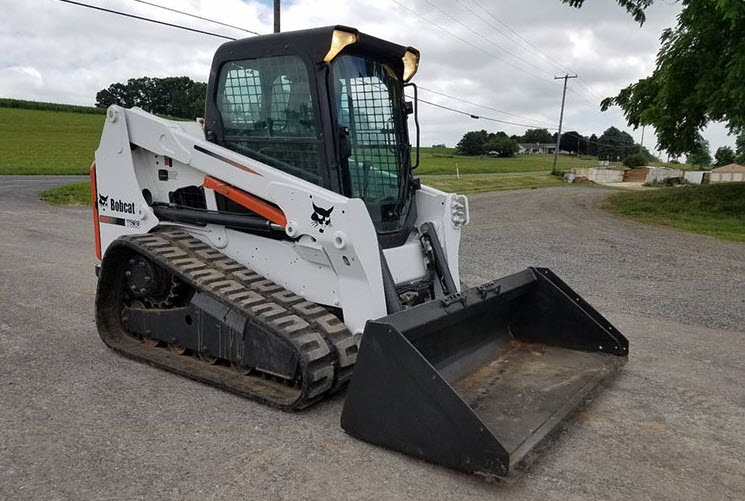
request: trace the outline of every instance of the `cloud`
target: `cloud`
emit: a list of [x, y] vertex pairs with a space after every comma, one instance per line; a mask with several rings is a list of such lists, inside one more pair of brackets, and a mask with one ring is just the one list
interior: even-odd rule
[[[662, 29], [673, 25], [680, 6], [657, 2], [648, 12], [648, 20], [642, 28], [611, 0], [589, 2], [581, 9], [573, 9], [555, 0], [457, 0], [401, 0], [402, 4], [424, 16], [425, 21], [391, 0], [299, 0], [283, 2], [282, 29], [289, 30], [336, 24], [354, 26], [366, 33], [422, 50], [421, 68], [415, 80], [423, 88], [419, 94], [426, 100], [484, 116], [528, 124], [557, 123], [561, 98], [561, 82], [552, 78], [567, 71], [579, 73], [581, 80], [571, 80], [565, 115], [566, 129], [598, 134], [611, 125], [627, 130], [620, 111], [598, 112], [600, 99], [651, 73]], [[52, 0], [6, 2], [0, 25], [0, 96], [91, 105], [98, 90], [131, 77], [185, 75], [206, 82], [214, 51], [224, 40], [90, 10]], [[272, 31], [271, 2], [231, 0], [152, 0], [157, 3], [263, 33]], [[466, 130], [482, 129], [520, 133], [526, 128], [480, 120], [421, 104], [422, 144], [443, 143], [454, 145]], [[164, 11], [130, 0], [84, 0], [92, 4], [235, 37], [249, 36], [242, 32]], [[519, 118], [434, 95], [423, 89], [430, 89], [526, 117]], [[718, 124], [704, 132], [713, 147], [734, 142]], [[648, 128], [644, 144], [651, 145], [654, 139]], [[642, 131], [629, 131], [639, 140]]]

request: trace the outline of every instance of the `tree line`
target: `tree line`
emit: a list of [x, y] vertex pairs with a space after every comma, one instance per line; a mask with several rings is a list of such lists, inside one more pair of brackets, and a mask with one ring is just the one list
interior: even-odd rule
[[[609, 127], [599, 137], [592, 133], [588, 138], [576, 131], [569, 131], [562, 134], [559, 143], [559, 151], [579, 155], [587, 155], [596, 156], [602, 160], [623, 160], [632, 155], [640, 155], [645, 163], [654, 160], [654, 156], [650, 154], [648, 150], [636, 144], [632, 136], [614, 127]], [[501, 157], [510, 157], [519, 152], [521, 144], [526, 145], [556, 145], [557, 133], [551, 133], [545, 128], [527, 129], [523, 135], [508, 135], [502, 131], [490, 133], [485, 130], [467, 132], [457, 144], [458, 154], [473, 156], [475, 155], [494, 154]]]
[[130, 78], [125, 84], [120, 82], [111, 84], [108, 88], [100, 90], [96, 95], [96, 107], [105, 108], [113, 104], [129, 108], [137, 106], [150, 113], [177, 118], [194, 119], [204, 115], [207, 83], [196, 82], [186, 76], [161, 78], [153, 77]]
[[[137, 106], [148, 112], [163, 116], [187, 119], [193, 119], [204, 114], [207, 83], [197, 82], [186, 76], [162, 78], [152, 77], [130, 78], [126, 83], [116, 82], [96, 94], [96, 107], [105, 108], [113, 104], [129, 108]], [[636, 143], [631, 135], [614, 127], [609, 127], [599, 137], [595, 134], [585, 136], [576, 131], [563, 133], [559, 142], [560, 151], [578, 155], [597, 156], [600, 160], [623, 161], [629, 167], [644, 165], [657, 159], [647, 150]], [[513, 156], [519, 152], [521, 144], [556, 144], [557, 133], [551, 133], [546, 128], [527, 129], [523, 135], [509, 135], [503, 131], [491, 132], [484, 130], [467, 132], [457, 144], [458, 153], [469, 156], [491, 154], [503, 157]], [[725, 146], [718, 148], [712, 158], [709, 143], [698, 134], [686, 160], [689, 164], [701, 166], [719, 166], [734, 163], [745, 164], [745, 133], [738, 137], [735, 149]]]
[[[594, 156], [601, 160], [622, 161], [628, 167], [642, 166], [658, 160], [648, 149], [635, 142], [631, 135], [614, 127], [609, 127], [599, 137], [595, 134], [585, 136], [576, 131], [563, 132], [559, 144], [560, 153]], [[546, 129], [527, 129], [523, 135], [508, 135], [502, 131], [491, 133], [484, 130], [467, 132], [456, 145], [458, 154], [470, 156], [485, 155], [495, 155], [501, 157], [511, 157], [520, 151], [520, 145], [556, 145], [557, 133], [551, 133]], [[688, 164], [704, 167], [726, 165], [732, 163], [745, 164], [745, 134], [738, 137], [735, 150], [726, 145], [718, 148], [712, 159], [709, 142], [699, 135], [692, 150], [685, 159]]]

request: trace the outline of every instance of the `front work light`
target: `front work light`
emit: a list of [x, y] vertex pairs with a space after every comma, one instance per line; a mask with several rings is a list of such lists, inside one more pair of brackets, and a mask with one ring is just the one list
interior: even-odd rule
[[404, 66], [403, 77], [404, 82], [408, 82], [416, 73], [418, 68], [419, 60], [419, 51], [410, 47], [409, 47], [406, 52], [402, 58]]
[[468, 201], [466, 197], [462, 195], [457, 195], [453, 194], [450, 198], [450, 211], [452, 226], [457, 229], [467, 224], [470, 219], [469, 214]]
[[347, 46], [357, 42], [359, 37], [356, 33], [352, 33], [340, 30], [334, 30], [332, 36], [331, 46], [324, 58], [324, 62], [330, 62]]

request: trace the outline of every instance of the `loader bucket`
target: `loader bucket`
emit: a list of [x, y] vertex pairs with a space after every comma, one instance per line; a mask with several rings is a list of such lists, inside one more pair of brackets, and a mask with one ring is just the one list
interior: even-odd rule
[[615, 373], [627, 361], [628, 340], [547, 268], [529, 269], [443, 299], [426, 303], [367, 323], [341, 418], [341, 427], [348, 433], [363, 440], [453, 468], [500, 477], [527, 463], [532, 451], [563, 429], [562, 425], [605, 379]]

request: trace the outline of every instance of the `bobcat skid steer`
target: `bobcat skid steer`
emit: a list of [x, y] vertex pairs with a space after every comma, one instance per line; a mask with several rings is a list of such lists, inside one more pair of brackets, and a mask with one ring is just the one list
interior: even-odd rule
[[124, 355], [286, 410], [302, 409], [349, 385], [341, 420], [342, 428], [355, 437], [454, 468], [496, 476], [505, 476], [627, 360], [628, 343], [624, 336], [547, 268], [533, 268], [466, 290], [460, 290], [458, 259], [460, 232], [469, 219], [467, 198], [425, 187], [414, 176], [407, 121], [412, 114], [418, 144], [416, 88], [409, 82], [417, 70], [420, 52], [339, 26], [254, 37], [221, 45], [213, 60], [206, 99], [205, 119], [190, 123], [162, 119], [135, 108], [110, 107], [91, 173], [96, 247], [99, 259], [95, 317], [103, 342]]

